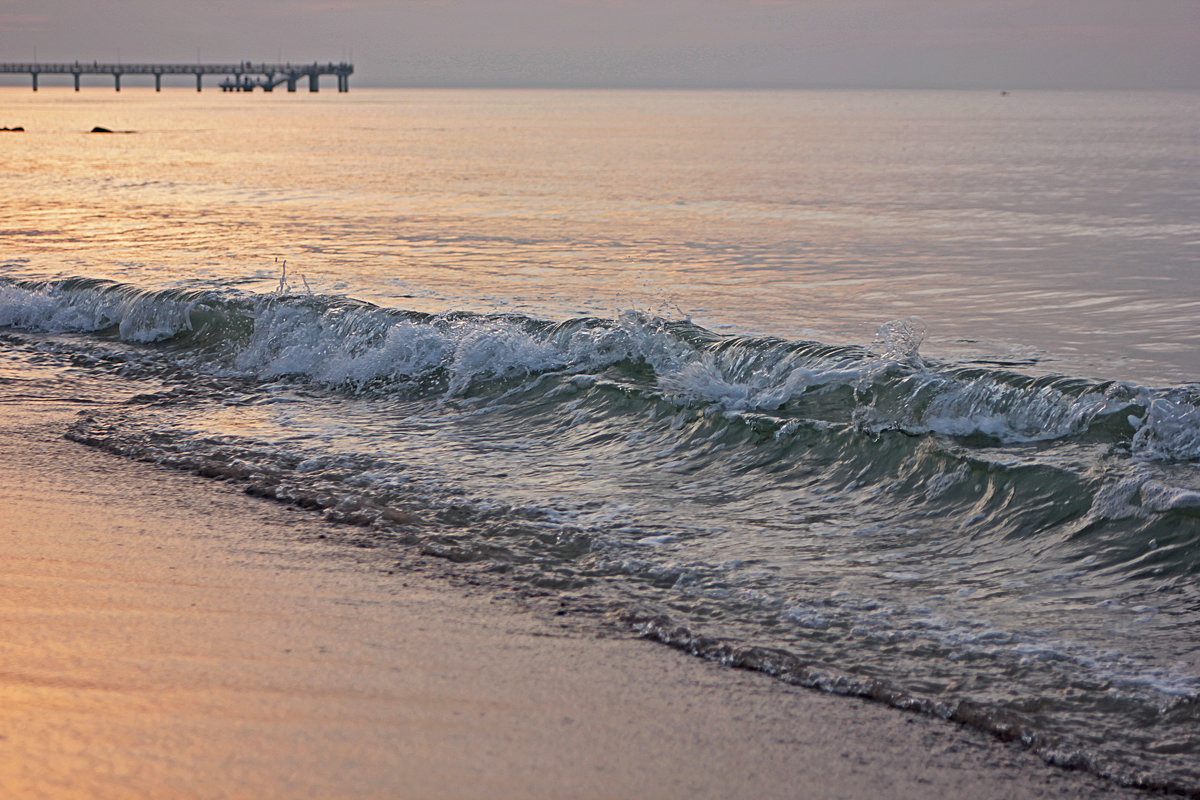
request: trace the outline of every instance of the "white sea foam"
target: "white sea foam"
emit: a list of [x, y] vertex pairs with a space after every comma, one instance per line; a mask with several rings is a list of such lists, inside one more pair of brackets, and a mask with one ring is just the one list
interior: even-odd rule
[[1146, 460], [1191, 460], [1200, 459], [1200, 408], [1197, 404], [1200, 387], [1188, 386], [1160, 394], [1152, 399], [1145, 415], [1133, 436], [1132, 446], [1135, 457]]
[[[10, 285], [0, 284], [0, 327], [13, 327], [21, 329], [40, 331], [51, 331], [57, 328], [52, 321], [60, 309], [57, 300], [45, 291], [36, 291]], [[63, 330], [81, 330], [75, 326], [68, 326]]]
[[497, 322], [484, 324], [472, 324], [459, 331], [455, 341], [454, 353], [449, 368], [452, 377], [447, 393], [453, 395], [463, 392], [475, 378], [484, 376], [502, 378], [531, 374], [564, 366], [563, 355], [550, 344], [509, 323]]
[[39, 332], [64, 333], [94, 332], [117, 326], [120, 338], [125, 341], [149, 343], [163, 340], [192, 329], [191, 314], [196, 305], [195, 301], [173, 300], [156, 293], [94, 289], [65, 290], [60, 286], [52, 285], [32, 288], [0, 283], [0, 327], [11, 327]]
[[1155, 480], [1148, 480], [1140, 486], [1139, 491], [1142, 505], [1156, 512], [1177, 511], [1200, 512], [1200, 491], [1167, 485]]

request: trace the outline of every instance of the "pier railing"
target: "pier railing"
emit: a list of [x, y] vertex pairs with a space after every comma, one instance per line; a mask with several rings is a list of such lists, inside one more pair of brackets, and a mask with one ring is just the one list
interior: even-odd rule
[[326, 75], [336, 75], [338, 92], [348, 92], [349, 78], [354, 71], [353, 65], [346, 62], [321, 64], [317, 62], [307, 64], [250, 62], [228, 63], [111, 63], [74, 61], [67, 63], [45, 62], [16, 62], [0, 63], [0, 73], [31, 74], [33, 91], [37, 91], [39, 74], [70, 74], [74, 76], [74, 89], [79, 92], [81, 75], [102, 74], [113, 76], [116, 91], [120, 91], [122, 75], [153, 75], [155, 79], [155, 91], [161, 91], [162, 75], [195, 75], [197, 91], [201, 91], [203, 75], [222, 75], [227, 77], [220, 85], [223, 91], [253, 91], [256, 87], [271, 92], [277, 85], [286, 84], [288, 92], [295, 92], [299, 81], [307, 77], [310, 93], [319, 91], [319, 77]]

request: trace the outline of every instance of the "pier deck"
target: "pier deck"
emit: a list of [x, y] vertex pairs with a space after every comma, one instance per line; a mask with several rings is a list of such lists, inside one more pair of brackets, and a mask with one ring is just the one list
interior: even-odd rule
[[74, 61], [67, 63], [12, 62], [0, 63], [0, 73], [31, 74], [33, 91], [38, 91], [38, 76], [44, 74], [70, 74], [74, 76], [74, 91], [80, 91], [81, 75], [102, 74], [113, 76], [116, 91], [120, 91], [122, 75], [153, 75], [155, 79], [155, 91], [161, 91], [162, 75], [195, 75], [197, 91], [201, 91], [203, 75], [222, 75], [228, 77], [220, 86], [223, 91], [252, 91], [257, 87], [269, 92], [279, 85], [286, 84], [288, 92], [295, 92], [299, 81], [307, 76], [310, 93], [319, 91], [319, 77], [326, 75], [336, 75], [338, 92], [348, 92], [349, 78], [354, 70], [353, 65], [346, 62], [321, 64], [317, 62], [309, 64], [240, 62], [236, 63], [111, 63]]

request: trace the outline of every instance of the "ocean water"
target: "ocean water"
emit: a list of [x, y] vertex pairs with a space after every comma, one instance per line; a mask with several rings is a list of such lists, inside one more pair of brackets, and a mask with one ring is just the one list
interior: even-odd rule
[[307, 508], [366, 532], [564, 598], [592, 597], [652, 638], [811, 686], [869, 696], [1023, 740], [1052, 762], [1087, 768], [1129, 784], [1200, 792], [1200, 109], [1200, 93], [353, 91], [348, 94], [225, 95], [212, 91], [0, 88], [0, 125], [26, 129], [0, 135], [0, 402], [74, 401], [81, 414], [65, 435], [116, 452], [178, 466]]

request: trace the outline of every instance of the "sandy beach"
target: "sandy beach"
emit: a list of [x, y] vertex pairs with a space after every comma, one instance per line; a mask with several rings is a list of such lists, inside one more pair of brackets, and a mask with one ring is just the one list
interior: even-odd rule
[[601, 636], [543, 611], [436, 579], [426, 569], [399, 567], [394, 553], [346, 544], [363, 531], [330, 525], [315, 515], [244, 495], [234, 487], [99, 452], [61, 438], [79, 406], [11, 402], [0, 406], [0, 616], [5, 634], [0, 650], [0, 794], [12, 798], [705, 798], [1145, 797], [1082, 774], [1049, 767], [1034, 755], [957, 726], [852, 699], [797, 689], [757, 674], [720, 667], [631, 636]]

